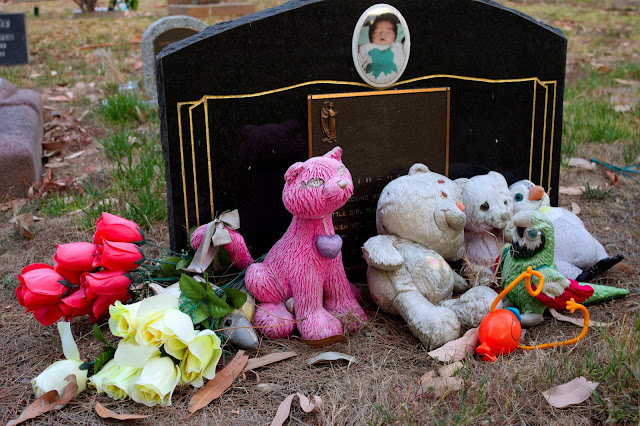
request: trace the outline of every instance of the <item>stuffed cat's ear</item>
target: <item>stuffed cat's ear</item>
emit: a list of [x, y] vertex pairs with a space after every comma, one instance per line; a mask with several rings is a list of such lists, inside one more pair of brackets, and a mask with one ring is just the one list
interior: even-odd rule
[[324, 157], [331, 158], [337, 160], [337, 161], [341, 161], [342, 149], [337, 146], [327, 153], [322, 156]]
[[285, 180], [286, 182], [290, 182], [294, 180], [300, 173], [303, 169], [304, 163], [300, 162], [297, 162], [292, 165], [289, 168], [285, 174]]

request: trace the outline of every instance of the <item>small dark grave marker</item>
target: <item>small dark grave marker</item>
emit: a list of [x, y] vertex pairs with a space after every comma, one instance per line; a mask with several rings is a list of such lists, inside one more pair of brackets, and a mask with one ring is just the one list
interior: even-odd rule
[[26, 22], [24, 13], [11, 13], [9, 14], [0, 14], [0, 65], [16, 65], [29, 63], [29, 57], [26, 30]]
[[[265, 252], [283, 233], [291, 218], [280, 202], [284, 171], [293, 162], [306, 159], [310, 142], [313, 155], [322, 151], [316, 137], [331, 139], [331, 134], [314, 136], [317, 125], [307, 123], [328, 94], [371, 92], [375, 89], [363, 81], [355, 64], [353, 46], [367, 43], [367, 32], [354, 36], [354, 29], [361, 31], [363, 13], [376, 3], [360, 0], [293, 0], [281, 6], [207, 28], [201, 33], [167, 47], [158, 57], [157, 69], [163, 148], [165, 154], [171, 243], [174, 248], [186, 247], [188, 228], [208, 222], [215, 214], [234, 207], [240, 210], [241, 230], [257, 256]], [[400, 78], [384, 90], [397, 91], [449, 87], [449, 176], [453, 178], [482, 169], [498, 170], [511, 179], [527, 178], [550, 189], [553, 204], [557, 203], [558, 177], [562, 128], [562, 109], [567, 41], [560, 31], [489, 0], [400, 0], [387, 2], [403, 17], [403, 30], [410, 32], [410, 50], [405, 46], [406, 66], [397, 66]], [[379, 169], [379, 177], [389, 176], [386, 168], [391, 165], [404, 175], [415, 161], [434, 162], [415, 147], [436, 136], [422, 130], [383, 137], [363, 147], [360, 142], [343, 139], [342, 107], [334, 106], [336, 143], [345, 149], [345, 165], [354, 170], [367, 163]], [[361, 113], [361, 125], [375, 127], [379, 122], [374, 114]], [[392, 105], [395, 95], [368, 96], [368, 100]], [[370, 210], [357, 218], [357, 224], [372, 222], [376, 214]], [[442, 122], [444, 108], [434, 108], [431, 119]], [[446, 173], [446, 160], [439, 160], [435, 170]], [[425, 105], [409, 101], [402, 105], [412, 110]], [[384, 156], [380, 151], [381, 145], [389, 150]], [[353, 233], [345, 233], [347, 240], [355, 238]], [[375, 208], [375, 199], [368, 208]]]

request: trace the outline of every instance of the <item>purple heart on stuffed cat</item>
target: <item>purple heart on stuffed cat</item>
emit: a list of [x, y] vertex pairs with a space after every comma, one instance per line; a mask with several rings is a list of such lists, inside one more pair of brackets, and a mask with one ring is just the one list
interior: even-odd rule
[[332, 235], [322, 235], [318, 236], [317, 241], [317, 247], [322, 256], [331, 259], [335, 258], [340, 252], [342, 247], [343, 242], [341, 236], [334, 234]]

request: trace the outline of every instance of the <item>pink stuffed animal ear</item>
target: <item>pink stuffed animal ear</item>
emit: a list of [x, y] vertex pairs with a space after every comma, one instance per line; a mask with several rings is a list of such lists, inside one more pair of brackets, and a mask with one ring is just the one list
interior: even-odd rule
[[303, 169], [304, 165], [302, 162], [297, 162], [292, 165], [289, 168], [285, 174], [285, 180], [286, 182], [290, 182], [294, 180], [300, 173]]
[[337, 146], [327, 153], [322, 156], [334, 159], [338, 161], [342, 161], [341, 160], [342, 149]]

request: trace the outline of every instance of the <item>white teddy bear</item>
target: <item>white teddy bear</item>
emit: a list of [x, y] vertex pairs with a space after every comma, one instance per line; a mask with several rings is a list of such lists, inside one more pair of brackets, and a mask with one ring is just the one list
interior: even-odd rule
[[449, 266], [445, 259], [457, 260], [463, 255], [464, 228], [466, 221], [461, 189], [451, 180], [439, 174], [432, 172], [423, 164], [414, 164], [407, 175], [395, 179], [384, 188], [379, 198], [376, 215], [378, 235], [367, 240], [363, 248], [363, 255], [368, 265], [367, 278], [370, 291], [374, 300], [382, 310], [394, 314], [400, 314], [407, 322], [412, 333], [419, 338], [427, 349], [434, 349], [459, 336], [462, 327], [476, 327], [490, 309], [490, 305], [498, 295], [488, 287], [476, 287], [469, 290], [459, 299], [448, 300], [454, 291], [461, 292], [468, 288], [468, 283]]
[[555, 241], [554, 259], [558, 271], [567, 278], [582, 282], [587, 282], [596, 275], [609, 269], [622, 260], [623, 256], [619, 254], [610, 258], [602, 245], [587, 230], [580, 218], [570, 211], [559, 207], [550, 207], [550, 200], [543, 188], [528, 180], [522, 180], [512, 184], [509, 188], [513, 198], [513, 214], [523, 211], [539, 210], [549, 218], [554, 227]]
[[462, 273], [479, 284], [489, 284], [495, 276], [494, 267], [504, 245], [510, 241], [511, 232], [506, 232], [510, 224], [513, 197], [509, 191], [508, 185], [504, 177], [499, 173], [492, 171], [485, 175], [456, 179], [455, 183], [463, 190], [462, 194], [466, 218], [464, 241], [465, 255], [465, 262]]

